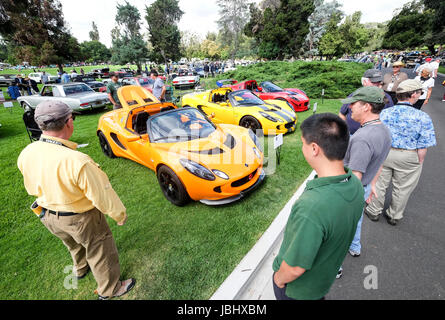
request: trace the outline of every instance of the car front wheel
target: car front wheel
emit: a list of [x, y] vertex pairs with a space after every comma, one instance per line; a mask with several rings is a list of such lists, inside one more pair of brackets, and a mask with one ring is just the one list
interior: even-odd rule
[[240, 126], [245, 127], [243, 128], [251, 129], [256, 135], [259, 130], [262, 130], [262, 126], [261, 125], [257, 119], [251, 116], [245, 116], [240, 122]]
[[175, 205], [180, 207], [186, 205], [190, 200], [190, 199], [186, 190], [182, 183], [174, 172], [169, 167], [165, 166], [161, 166], [158, 170], [157, 175], [158, 181], [162, 191], [164, 195], [169, 201]]

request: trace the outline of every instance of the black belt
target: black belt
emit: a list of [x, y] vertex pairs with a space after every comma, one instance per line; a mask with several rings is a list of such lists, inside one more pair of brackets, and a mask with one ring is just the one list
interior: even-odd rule
[[67, 212], [58, 212], [46, 209], [43, 209], [47, 212], [51, 214], [60, 216], [64, 216], [64, 217], [77, 215], [79, 213]]

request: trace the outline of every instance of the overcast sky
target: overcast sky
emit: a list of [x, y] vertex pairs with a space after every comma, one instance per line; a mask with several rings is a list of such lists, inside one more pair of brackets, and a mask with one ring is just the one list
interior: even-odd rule
[[[72, 33], [80, 42], [89, 41], [89, 33], [91, 30], [91, 24], [93, 20], [98, 26], [100, 37], [100, 41], [111, 47], [111, 31], [114, 26], [114, 21], [116, 13], [116, 4], [126, 2], [122, 0], [60, 0], [63, 6], [64, 16], [70, 27]], [[192, 31], [204, 37], [208, 31], [217, 31], [218, 7], [215, 0], [179, 0], [179, 5], [184, 14], [179, 26], [182, 31]], [[347, 0], [339, 0], [343, 5], [343, 11], [349, 15], [356, 11], [363, 11], [362, 23], [371, 22], [383, 22], [391, 19], [395, 10], [411, 0], [375, 0], [369, 1]], [[145, 14], [145, 7], [150, 5], [155, 0], [128, 0], [128, 2], [136, 6], [140, 11], [143, 22], [141, 27], [142, 32], [147, 33], [147, 26], [144, 18]], [[253, 1], [258, 2], [261, 0], [254, 0]]]

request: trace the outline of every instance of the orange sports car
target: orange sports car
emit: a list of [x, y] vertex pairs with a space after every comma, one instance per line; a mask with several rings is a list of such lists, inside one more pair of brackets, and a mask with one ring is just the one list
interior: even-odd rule
[[263, 167], [264, 156], [259, 141], [252, 131], [238, 126], [225, 124], [215, 125], [199, 110], [192, 108], [178, 108], [170, 103], [161, 103], [147, 90], [138, 86], [126, 86], [118, 89], [118, 96], [123, 108], [106, 113], [100, 118], [97, 133], [103, 153], [110, 158], [121, 157], [135, 161], [155, 171], [161, 188], [166, 198], [176, 206], [183, 206], [191, 199], [209, 205], [221, 205], [241, 199], [244, 195], [257, 187], [265, 178]]

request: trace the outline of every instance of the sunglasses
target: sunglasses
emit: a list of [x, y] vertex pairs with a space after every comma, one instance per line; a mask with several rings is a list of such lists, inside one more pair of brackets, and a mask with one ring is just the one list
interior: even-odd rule
[[66, 124], [71, 118], [74, 122], [76, 118], [76, 117], [73, 113], [71, 116], [71, 117], [66, 120]]

